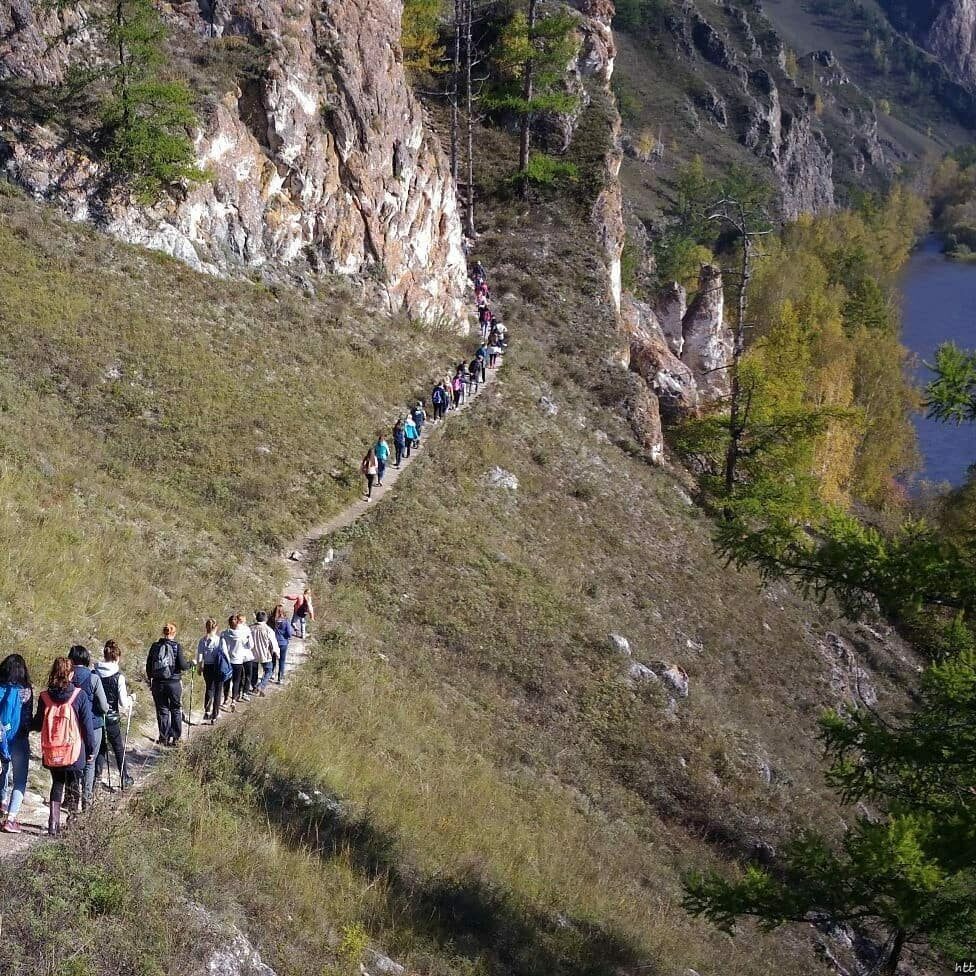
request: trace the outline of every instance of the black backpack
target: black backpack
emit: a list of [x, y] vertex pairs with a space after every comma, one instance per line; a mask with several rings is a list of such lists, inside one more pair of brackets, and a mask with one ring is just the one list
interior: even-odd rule
[[109, 711], [105, 715], [106, 722], [119, 722], [119, 700], [120, 696], [119, 687], [119, 671], [114, 674], [109, 676], [100, 675], [103, 687], [109, 707]]
[[176, 646], [173, 642], [164, 639], [157, 643], [155, 658], [152, 671], [152, 679], [157, 680], [167, 680], [172, 678], [177, 664]]

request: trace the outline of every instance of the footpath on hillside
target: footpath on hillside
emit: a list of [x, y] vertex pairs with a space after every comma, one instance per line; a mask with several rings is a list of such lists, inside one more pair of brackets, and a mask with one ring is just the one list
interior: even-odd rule
[[[403, 458], [400, 467], [388, 466], [382, 487], [373, 487], [371, 501], [364, 497], [348, 505], [324, 523], [311, 527], [289, 546], [282, 557], [289, 571], [281, 596], [299, 594], [310, 585], [310, 553], [319, 542], [353, 524], [391, 495], [405, 470], [425, 455], [450, 421], [464, 411], [493, 383], [502, 364], [500, 356], [497, 365], [487, 369], [484, 381], [465, 396], [460, 405], [451, 408], [441, 420], [429, 419], [424, 428], [426, 432], [409, 456]], [[155, 714], [151, 709], [134, 721], [129, 731], [125, 765], [136, 782], [123, 793], [119, 788], [119, 776], [113, 760], [108, 760], [111, 788], [106, 785], [104, 772], [101, 784], [96, 781], [94, 805], [117, 807], [146, 787], [156, 767], [173, 751], [158, 744]], [[0, 835], [0, 858], [8, 858], [47, 838], [49, 773], [41, 766], [39, 750], [32, 748], [29, 783], [18, 820], [22, 833]], [[250, 709], [260, 707], [260, 698], [254, 698], [235, 713], [223, 713], [215, 726], [203, 724], [204, 690], [202, 676], [195, 673], [184, 683], [184, 740], [191, 742], [239, 719]], [[150, 690], [142, 676], [143, 652], [131, 652], [126, 661], [131, 692], [144, 704], [151, 704]], [[288, 644], [289, 673], [294, 674], [309, 658], [309, 641], [295, 635]], [[195, 657], [196, 634], [184, 642], [185, 652]], [[265, 691], [269, 697], [289, 683], [286, 675], [284, 686], [271, 682]], [[83, 827], [85, 814], [77, 814], [76, 823]], [[42, 690], [37, 686], [35, 696]]]

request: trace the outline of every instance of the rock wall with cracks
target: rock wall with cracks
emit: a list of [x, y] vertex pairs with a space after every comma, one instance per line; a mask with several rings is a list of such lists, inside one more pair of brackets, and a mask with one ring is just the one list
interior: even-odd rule
[[[219, 275], [234, 270], [372, 272], [392, 309], [464, 323], [465, 264], [460, 221], [446, 159], [407, 83], [399, 44], [402, 4], [396, 0], [233, 0], [221, 4], [177, 3], [161, 7], [178, 46], [199, 47], [234, 36], [266, 54], [262, 69], [243, 89], [236, 85], [205, 108], [194, 147], [208, 180], [146, 208], [110, 184], [103, 166], [62, 130], [0, 108], [0, 161], [8, 176], [38, 198], [52, 202], [76, 220], [90, 220], [123, 240], [166, 252], [199, 270]], [[31, 86], [57, 85], [72, 65], [97, 57], [82, 6], [64, 10], [23, 0], [0, 0], [0, 81]]]

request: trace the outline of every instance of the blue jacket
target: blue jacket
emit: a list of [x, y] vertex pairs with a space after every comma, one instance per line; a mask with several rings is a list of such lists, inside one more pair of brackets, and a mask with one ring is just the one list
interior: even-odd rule
[[275, 622], [274, 626], [275, 636], [280, 650], [285, 651], [293, 634], [293, 630], [289, 621], [283, 618]]
[[4, 701], [7, 694], [19, 694], [21, 701], [20, 722], [18, 728], [12, 729], [9, 735], [10, 740], [27, 738], [30, 732], [33, 716], [33, 692], [31, 688], [18, 685], [0, 684], [0, 704]]
[[[84, 690], [79, 689], [79, 693], [75, 698], [73, 706], [78, 722], [84, 747], [80, 751], [78, 759], [72, 768], [77, 772], [84, 770], [86, 755], [94, 753], [95, 741], [95, 730], [91, 702]], [[65, 703], [76, 688], [72, 687], [66, 690], [45, 689], [54, 703]], [[37, 710], [33, 725], [34, 731], [40, 731], [43, 725], [45, 707], [44, 698], [39, 696]]]
[[104, 715], [108, 710], [107, 703], [101, 681], [97, 674], [87, 667], [80, 665], [75, 665], [72, 679], [74, 686], [81, 689], [92, 707], [91, 711], [94, 729], [102, 728], [104, 724]]

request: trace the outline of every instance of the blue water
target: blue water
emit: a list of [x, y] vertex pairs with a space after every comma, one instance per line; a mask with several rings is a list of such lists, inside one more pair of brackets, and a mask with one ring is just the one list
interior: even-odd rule
[[[930, 236], [917, 248], [907, 264], [902, 281], [902, 341], [916, 356], [914, 372], [916, 382], [922, 387], [930, 381], [932, 373], [924, 364], [932, 361], [939, 343], [951, 340], [961, 347], [976, 348], [976, 264], [963, 264], [946, 260], [941, 253], [939, 240]], [[924, 463], [919, 477], [927, 481], [957, 485], [964, 482], [968, 466], [976, 461], [976, 424], [958, 426], [941, 424], [919, 415], [915, 422]]]

